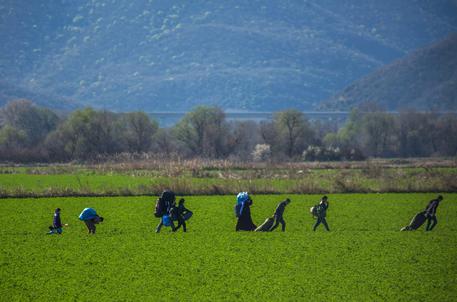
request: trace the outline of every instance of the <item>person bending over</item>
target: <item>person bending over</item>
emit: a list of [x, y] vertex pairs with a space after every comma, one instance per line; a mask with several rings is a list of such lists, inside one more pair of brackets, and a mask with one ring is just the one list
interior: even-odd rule
[[88, 229], [88, 233], [91, 234], [95, 234], [96, 230], [96, 224], [100, 224], [99, 223], [104, 221], [104, 218], [99, 216], [93, 208], [85, 208], [81, 213], [79, 217], [79, 219], [83, 221]]

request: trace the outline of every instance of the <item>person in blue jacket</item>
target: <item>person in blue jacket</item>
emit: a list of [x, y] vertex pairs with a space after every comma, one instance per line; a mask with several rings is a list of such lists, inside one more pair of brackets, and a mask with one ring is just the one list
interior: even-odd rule
[[89, 234], [95, 234], [96, 230], [96, 224], [100, 224], [99, 223], [104, 221], [104, 218], [100, 216], [96, 213], [95, 209], [91, 208], [85, 208], [81, 213], [79, 216], [79, 219], [84, 222], [86, 226], [88, 229]]

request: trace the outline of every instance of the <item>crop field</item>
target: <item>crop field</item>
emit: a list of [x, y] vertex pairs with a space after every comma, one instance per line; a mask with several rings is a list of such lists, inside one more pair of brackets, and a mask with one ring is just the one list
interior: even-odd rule
[[[287, 196], [293, 200], [284, 214], [287, 225], [287, 232], [259, 233], [235, 232], [235, 220], [233, 212], [234, 196], [186, 196], [186, 206], [194, 212], [194, 216], [188, 223], [188, 233], [173, 233], [165, 227], [160, 234], [153, 233], [159, 219], [153, 217], [154, 197], [81, 197], [21, 199], [8, 198], [0, 200], [0, 301], [285, 301], [457, 301], [457, 193], [444, 194], [444, 200], [438, 209], [438, 224], [432, 232], [425, 232], [423, 228], [414, 232], [398, 232], [402, 227], [437, 194], [406, 194], [329, 194], [328, 221], [332, 232], [327, 232], [321, 227], [314, 233], [311, 229], [314, 221], [308, 209], [319, 201], [320, 195], [253, 195], [252, 213], [256, 225], [272, 214], [277, 203]], [[79, 214], [84, 207], [94, 207], [106, 220], [97, 227], [97, 235], [88, 235], [83, 223], [78, 220]], [[62, 222], [69, 224], [62, 235], [46, 235], [47, 228], [52, 222], [52, 213], [57, 206], [62, 209]]]

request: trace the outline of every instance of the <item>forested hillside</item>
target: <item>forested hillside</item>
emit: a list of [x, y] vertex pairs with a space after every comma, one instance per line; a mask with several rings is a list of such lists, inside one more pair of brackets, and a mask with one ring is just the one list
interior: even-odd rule
[[[453, 0], [387, 1], [361, 0], [341, 1], [330, 0], [308, 1], [164, 1], [125, 1], [113, 0], [91, 1], [41, 1], [7, 0], [0, 3], [0, 76], [11, 85], [41, 95], [56, 96], [96, 107], [122, 111], [140, 109], [148, 111], [161, 110], [189, 110], [197, 104], [215, 104], [226, 109], [275, 110], [293, 107], [302, 110], [311, 109], [353, 81], [417, 48], [441, 39], [457, 29], [457, 5]], [[19, 96], [2, 92], [0, 103]]]
[[457, 110], [457, 34], [453, 34], [443, 41], [415, 52], [410, 55], [387, 66], [357, 81], [329, 100], [322, 108], [337, 110], [346, 110], [365, 102], [373, 102], [389, 110], [397, 110], [401, 108], [415, 108], [423, 110]]

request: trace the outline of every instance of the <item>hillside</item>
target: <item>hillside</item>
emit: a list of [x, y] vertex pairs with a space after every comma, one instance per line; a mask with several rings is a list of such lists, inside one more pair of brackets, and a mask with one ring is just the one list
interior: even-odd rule
[[9, 100], [26, 99], [31, 100], [38, 105], [55, 109], [60, 110], [71, 110], [82, 106], [74, 101], [69, 100], [62, 97], [51, 95], [39, 93], [25, 88], [16, 86], [9, 83], [0, 79], [0, 106], [5, 105]]
[[398, 110], [404, 108], [413, 108], [426, 110], [430, 109], [437, 110], [457, 110], [457, 34], [453, 34], [443, 41], [417, 51], [355, 82], [321, 106], [326, 109], [341, 110], [346, 110], [366, 101], [374, 102], [389, 110]]
[[91, 1], [70, 1], [64, 0], [48, 2], [8, 0], [0, 5], [0, 76], [16, 86], [41, 95], [57, 95], [65, 99], [78, 100], [84, 104], [116, 110], [187, 110], [197, 104], [216, 104], [225, 108], [268, 111], [291, 107], [307, 110], [359, 78], [417, 48], [436, 41], [457, 30], [457, 6], [454, 0], [385, 1], [365, 0], [338, 1], [334, 0], [292, 1], [218, 1], [200, 0], [190, 3], [186, 1], [125, 1], [113, 0]]

